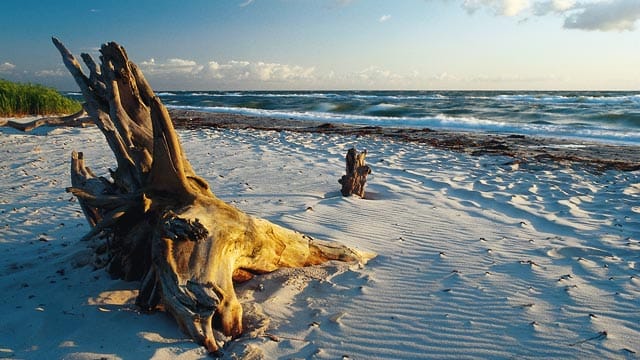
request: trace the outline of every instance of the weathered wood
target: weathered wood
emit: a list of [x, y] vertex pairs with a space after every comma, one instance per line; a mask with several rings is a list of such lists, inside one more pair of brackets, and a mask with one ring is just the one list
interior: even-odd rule
[[76, 113], [64, 116], [49, 116], [40, 118], [26, 122], [0, 119], [0, 126], [8, 126], [21, 131], [28, 132], [42, 126], [59, 126], [80, 127], [84, 127], [89, 125], [93, 125], [93, 121], [89, 118], [84, 110], [81, 110]]
[[341, 192], [343, 196], [347, 196], [356, 195], [362, 198], [365, 198], [365, 190], [366, 178], [371, 172], [370, 167], [365, 164], [366, 150], [359, 153], [354, 147], [347, 151], [346, 160], [346, 175], [344, 175], [339, 179], [339, 183], [342, 184]]
[[374, 254], [358, 251], [336, 243], [318, 241], [265, 220], [252, 217], [217, 198], [211, 191], [206, 181], [196, 175], [185, 155], [167, 110], [152, 90], [139, 68], [129, 60], [124, 48], [113, 42], [101, 46], [100, 66], [88, 54], [81, 54], [90, 72], [89, 78], [83, 73], [79, 63], [60, 41], [54, 38], [54, 43], [83, 94], [87, 112], [103, 133], [116, 159], [117, 168], [110, 171], [111, 179], [98, 178], [86, 167], [81, 153], [73, 153], [71, 170], [72, 186], [67, 190], [76, 196], [92, 229], [84, 238], [96, 249], [96, 266], [105, 266], [113, 277], [141, 281], [140, 290], [136, 303], [145, 311], [152, 311], [160, 304], [171, 313], [183, 330], [212, 353], [219, 351], [212, 327], [214, 317], [218, 318], [222, 331], [226, 336], [237, 337], [242, 333], [242, 308], [234, 292], [233, 279], [247, 279], [250, 273], [266, 273], [280, 268], [314, 265], [330, 260], [366, 263]]

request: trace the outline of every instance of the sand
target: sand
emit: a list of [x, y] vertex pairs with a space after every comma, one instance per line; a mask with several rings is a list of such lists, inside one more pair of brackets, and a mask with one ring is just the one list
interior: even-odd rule
[[[321, 267], [281, 271], [259, 277], [237, 288], [246, 313], [246, 334], [224, 345], [225, 359], [334, 359], [639, 358], [640, 350], [640, 172], [590, 166], [586, 161], [521, 160], [512, 156], [436, 148], [429, 143], [379, 135], [245, 129], [233, 127], [179, 128], [182, 143], [196, 172], [208, 180], [217, 196], [247, 212], [323, 239], [334, 240], [380, 254], [363, 267], [334, 263]], [[87, 162], [95, 172], [103, 173], [115, 164], [97, 128], [44, 127], [25, 134], [8, 127], [1, 128], [0, 215], [0, 358], [31, 359], [207, 359], [206, 351], [180, 332], [174, 321], [164, 313], [141, 314], [133, 304], [138, 284], [110, 279], [104, 270], [91, 268], [90, 256], [80, 238], [89, 230], [77, 202], [63, 190], [69, 183], [69, 160], [72, 149], [84, 151]], [[344, 155], [351, 146], [369, 150], [368, 162], [372, 169], [365, 199], [340, 197], [338, 180], [344, 171]]]

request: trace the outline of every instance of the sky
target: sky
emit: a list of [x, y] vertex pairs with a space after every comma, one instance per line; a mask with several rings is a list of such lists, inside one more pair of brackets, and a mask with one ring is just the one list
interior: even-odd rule
[[1, 0], [0, 5], [0, 78], [13, 81], [38, 83], [64, 90], [77, 90], [51, 40], [52, 35], [58, 38], [78, 57], [83, 51], [98, 59], [100, 44], [114, 40], [125, 47], [131, 60], [139, 65], [155, 90], [347, 90], [351, 89], [462, 90], [640, 90], [640, 0], [186, 0], [182, 1], [162, 0], [55, 0]]

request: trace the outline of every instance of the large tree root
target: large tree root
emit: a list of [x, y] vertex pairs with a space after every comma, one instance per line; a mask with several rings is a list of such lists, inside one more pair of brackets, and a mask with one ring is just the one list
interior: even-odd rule
[[104, 135], [117, 163], [116, 169], [111, 171], [111, 179], [96, 177], [85, 164], [82, 153], [73, 153], [71, 171], [72, 186], [67, 190], [76, 196], [92, 229], [85, 239], [106, 242], [107, 246], [97, 246], [97, 257], [114, 277], [142, 281], [137, 304], [145, 310], [152, 310], [161, 304], [172, 314], [185, 332], [213, 353], [219, 350], [212, 327], [214, 317], [219, 317], [220, 329], [226, 336], [237, 337], [242, 333], [242, 308], [234, 292], [233, 279], [247, 278], [249, 274], [270, 272], [282, 267], [297, 267], [320, 264], [329, 260], [337, 260], [364, 263], [375, 255], [354, 250], [340, 244], [317, 241], [297, 232], [248, 215], [217, 198], [211, 191], [207, 182], [195, 174], [183, 151], [168, 112], [153, 91], [136, 65], [128, 59], [125, 49], [113, 42], [102, 46], [99, 66], [86, 53], [81, 56], [90, 71], [88, 76], [84, 74], [78, 61], [55, 37], [53, 41], [61, 54], [63, 61], [79, 86], [85, 99], [85, 109]]

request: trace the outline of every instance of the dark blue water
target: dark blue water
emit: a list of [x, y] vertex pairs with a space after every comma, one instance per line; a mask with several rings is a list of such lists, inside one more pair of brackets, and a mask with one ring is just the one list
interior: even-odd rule
[[518, 92], [474, 91], [297, 91], [275, 92], [166, 91], [157, 93], [168, 107], [222, 113], [233, 113], [258, 116], [364, 125], [492, 132], [582, 139], [627, 144], [640, 145], [640, 92]]

